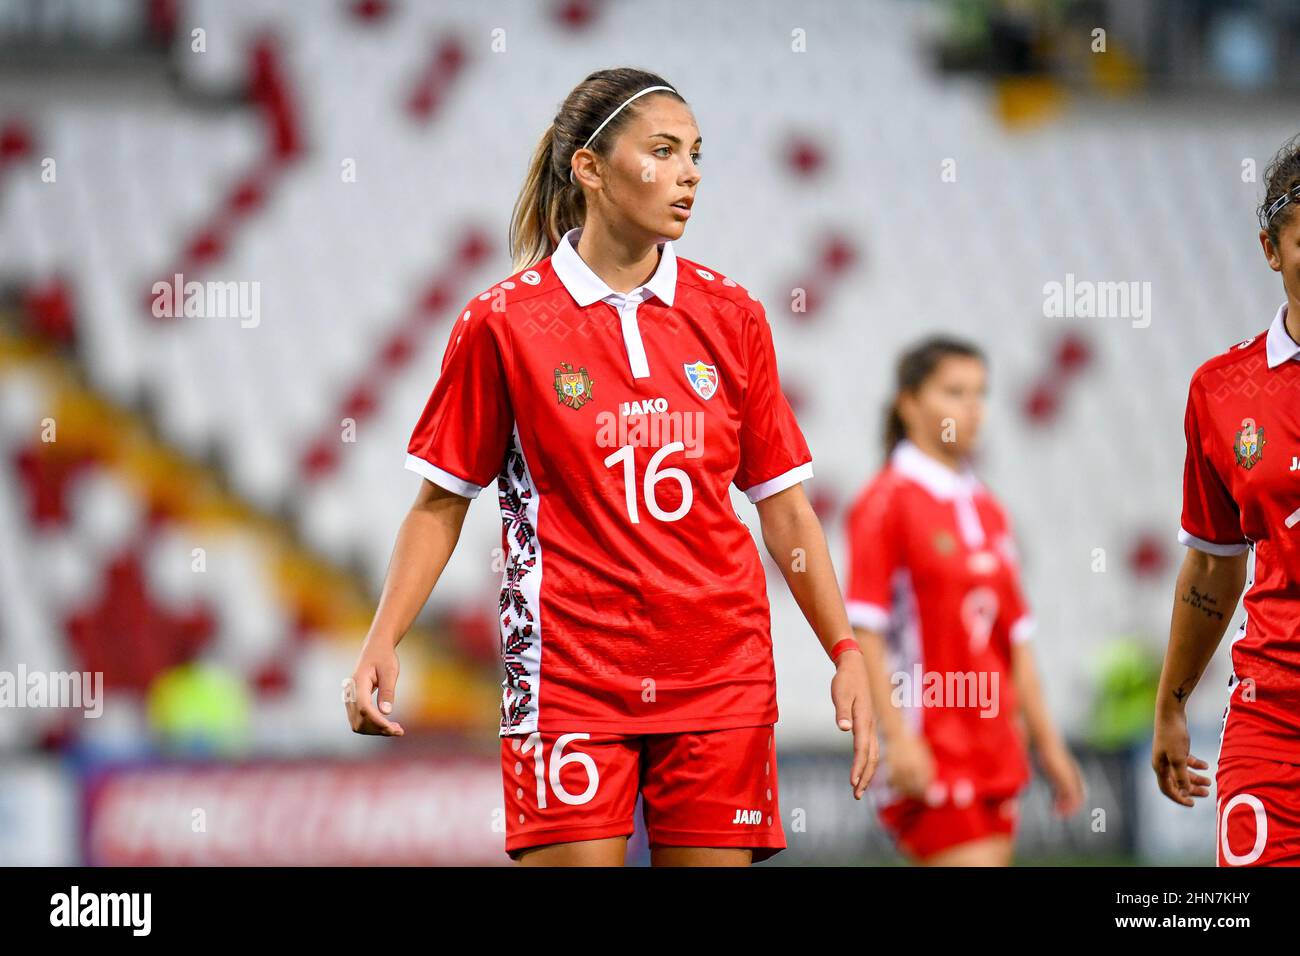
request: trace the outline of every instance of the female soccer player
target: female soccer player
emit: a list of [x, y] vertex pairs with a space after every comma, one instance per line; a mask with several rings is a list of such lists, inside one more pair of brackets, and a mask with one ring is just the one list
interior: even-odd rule
[[505, 677], [500, 726], [508, 854], [530, 865], [621, 865], [640, 792], [654, 865], [740, 865], [767, 858], [784, 847], [772, 728], [777, 719], [768, 603], [759, 552], [729, 499], [733, 483], [757, 506], [764, 542], [837, 670], [830, 689], [839, 728], [855, 735], [850, 784], [859, 800], [875, 768], [874, 730], [865, 664], [848, 622], [821, 528], [800, 484], [812, 475], [809, 450], [779, 384], [771, 334], [761, 302], [732, 278], [676, 254], [671, 242], [683, 235], [699, 185], [699, 129], [683, 98], [657, 75], [632, 68], [593, 72], [567, 96], [536, 150], [510, 226], [515, 272], [470, 301], [454, 323], [438, 380], [409, 442], [407, 466], [426, 479], [400, 531], [380, 602], [353, 678], [352, 727], [360, 733], [402, 734], [391, 714], [398, 663], [394, 648], [425, 602], [456, 543], [468, 502], [495, 480], [507, 557], [499, 604]]
[[1249, 549], [1254, 549], [1254, 582], [1244, 598], [1246, 618], [1231, 642], [1232, 677], [1222, 726], [1216, 775], [1218, 866], [1300, 865], [1300, 527], [1300, 286], [1300, 135], [1283, 146], [1266, 171], [1266, 196], [1259, 209], [1259, 240], [1270, 269], [1281, 274], [1285, 298], [1268, 329], [1204, 362], [1192, 376], [1185, 412], [1186, 450], [1180, 540], [1188, 547], [1176, 587], [1169, 642], [1161, 678], [1154, 730], [1152, 764], [1162, 793], [1186, 807], [1208, 794], [1207, 762], [1190, 754], [1185, 705], [1225, 632], [1245, 582]]
[[1029, 638], [1033, 622], [1021, 592], [1010, 529], [1003, 509], [968, 467], [984, 413], [986, 365], [978, 349], [958, 340], [934, 336], [906, 352], [898, 363], [896, 392], [886, 418], [886, 465], [862, 491], [848, 516], [850, 559], [847, 612], [866, 654], [887, 773], [878, 799], [882, 821], [907, 857], [927, 865], [1009, 865], [1012, 856], [1018, 793], [1030, 778], [1019, 719], [1022, 715], [1062, 815], [1073, 814], [1083, 802], [1080, 770], [1053, 725], [1042, 698]]

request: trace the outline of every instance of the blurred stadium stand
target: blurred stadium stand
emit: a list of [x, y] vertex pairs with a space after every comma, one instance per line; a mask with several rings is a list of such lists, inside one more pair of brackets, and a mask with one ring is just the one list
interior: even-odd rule
[[[817, 476], [808, 486], [840, 559], [842, 511], [873, 469], [894, 354], [926, 332], [943, 330], [976, 339], [991, 356], [993, 389], [981, 471], [1015, 520], [1049, 701], [1085, 755], [1094, 802], [1113, 814], [1102, 840], [1093, 821], [1052, 822], [1039, 781], [1031, 794], [1022, 851], [1030, 859], [1212, 860], [1212, 823], [1180, 824], [1146, 780], [1142, 699], [1165, 639], [1175, 569], [1186, 383], [1199, 362], [1267, 326], [1280, 296], [1255, 244], [1256, 175], [1296, 122], [1276, 92], [1294, 81], [1279, 36], [1296, 37], [1295, 16], [1278, 4], [1200, 4], [1177, 51], [1153, 46], [1150, 24], [1163, 3], [999, 4], [909, 2], [690, 4], [580, 1], [503, 4], [382, 0], [117, 0], [47, 4], [0, 1], [0, 671], [103, 671], [104, 716], [37, 708], [0, 712], [0, 862], [386, 862], [360, 823], [286, 858], [266, 836], [199, 852], [168, 835], [205, 791], [251, 815], [276, 787], [362, 804], [376, 775], [406, 783], [390, 825], [427, 835], [403, 861], [504, 862], [499, 829], [457, 842], [446, 834], [474, 829], [469, 793], [500, 800], [495, 751], [498, 514], [491, 500], [478, 503], [419, 627], [403, 644], [398, 713], [415, 738], [396, 743], [349, 734], [339, 701], [417, 478], [401, 468], [408, 433], [431, 387], [455, 310], [510, 271], [504, 229], [532, 147], [564, 94], [592, 69], [629, 63], [662, 72], [691, 102], [707, 144], [699, 212], [678, 248], [758, 292], [773, 322], [784, 382], [813, 448]], [[868, 807], [847, 794], [847, 745], [833, 728], [827, 663], [775, 571], [770, 577], [781, 713], [782, 804], [807, 816], [778, 863], [890, 858]], [[1046, 317], [1044, 285], [1068, 280], [1150, 283], [1150, 320]], [[174, 276], [256, 289], [257, 316], [154, 316], [151, 290]], [[1228, 666], [1221, 653], [1193, 703], [1197, 749], [1213, 753]], [[1114, 58], [1089, 62], [1087, 24], [1113, 22]], [[1094, 740], [1098, 711], [1123, 697], [1125, 719]], [[1128, 649], [1119, 679], [1102, 650], [1117, 640]], [[430, 825], [417, 786], [428, 786], [445, 825]]]

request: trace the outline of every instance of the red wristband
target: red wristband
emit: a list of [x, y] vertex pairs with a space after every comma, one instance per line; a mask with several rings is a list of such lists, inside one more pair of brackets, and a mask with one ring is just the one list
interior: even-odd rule
[[846, 651], [851, 650], [860, 652], [860, 648], [856, 640], [852, 638], [845, 638], [836, 643], [830, 650], [830, 657], [833, 662], [838, 663], [839, 657]]

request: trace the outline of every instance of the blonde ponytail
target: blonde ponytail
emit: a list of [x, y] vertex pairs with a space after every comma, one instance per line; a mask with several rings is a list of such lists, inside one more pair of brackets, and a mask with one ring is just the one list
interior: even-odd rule
[[533, 154], [525, 180], [513, 208], [508, 241], [513, 261], [512, 273], [534, 266], [553, 252], [562, 236], [571, 228], [581, 225], [585, 217], [585, 198], [580, 188], [558, 174], [553, 163], [555, 128], [554, 122], [543, 134]]

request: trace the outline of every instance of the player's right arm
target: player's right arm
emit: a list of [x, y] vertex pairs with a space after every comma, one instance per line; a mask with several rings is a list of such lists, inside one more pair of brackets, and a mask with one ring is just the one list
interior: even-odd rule
[[[350, 724], [354, 733], [399, 736], [404, 732], [399, 723], [387, 717], [392, 711], [399, 668], [396, 647], [426, 603], [458, 541], [470, 498], [445, 490], [426, 478], [400, 527], [374, 619], [364, 641], [354, 674], [345, 685], [345, 698]], [[372, 697], [378, 688], [378, 707]]]
[[1208, 796], [1210, 779], [1192, 771], [1209, 769], [1207, 762], [1191, 755], [1186, 716], [1186, 702], [1209, 663], [1228, 626], [1244, 584], [1249, 547], [1241, 529], [1238, 511], [1211, 452], [1215, 433], [1198, 376], [1194, 376], [1188, 395], [1185, 418], [1186, 455], [1184, 469], [1183, 502], [1179, 538], [1188, 548], [1177, 582], [1168, 645], [1158, 690], [1153, 739], [1152, 765], [1161, 793], [1184, 806], [1193, 806], [1195, 797]]
[[[400, 527], [376, 613], [361, 650], [356, 670], [344, 683], [349, 722], [356, 733], [401, 736], [402, 726], [391, 719], [399, 667], [396, 647], [428, 599], [456, 545], [470, 501], [492, 484], [502, 467], [514, 423], [503, 349], [492, 329], [493, 310], [477, 297], [466, 306], [452, 326], [440, 373], [408, 443], [406, 467], [424, 477], [418, 495]], [[378, 689], [378, 706], [371, 697]]]
[[1247, 553], [1223, 556], [1188, 548], [1177, 582], [1169, 642], [1159, 684], [1155, 717], [1152, 763], [1161, 792], [1175, 802], [1191, 807], [1194, 797], [1208, 796], [1209, 778], [1191, 771], [1208, 769], [1208, 763], [1191, 755], [1185, 705], [1224, 635], [1243, 587], [1246, 575]]
[[888, 783], [891, 789], [908, 796], [921, 797], [934, 776], [934, 761], [925, 739], [908, 726], [900, 709], [894, 704], [885, 639], [879, 631], [858, 626], [854, 628], [859, 644], [863, 648], [871, 692], [881, 736], [886, 744], [885, 758]]
[[902, 519], [887, 486], [877, 484], [848, 516], [849, 569], [846, 593], [849, 619], [863, 652], [879, 734], [884, 744], [884, 761], [888, 786], [901, 794], [921, 797], [934, 776], [934, 761], [925, 738], [910, 727], [894, 699], [889, 657], [885, 637], [892, 611], [894, 575], [905, 567]]

